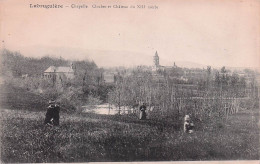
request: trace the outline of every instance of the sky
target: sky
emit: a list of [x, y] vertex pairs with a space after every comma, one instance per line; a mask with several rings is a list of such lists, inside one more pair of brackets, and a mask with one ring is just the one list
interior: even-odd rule
[[[260, 40], [260, 0], [184, 0], [154, 0], [146, 1], [134, 0], [130, 1], [126, 0], [51, 0], [0, 0], [0, 39], [5, 41], [1, 46], [13, 51], [20, 51], [24, 56], [37, 57], [47, 55], [76, 60], [88, 59], [93, 60], [100, 66], [131, 66], [143, 64], [148, 65], [152, 65], [152, 57], [157, 50], [160, 57], [161, 65], [171, 65], [183, 61], [197, 63], [203, 65], [241, 67], [260, 67]], [[30, 4], [57, 4], [68, 6], [60, 9], [30, 8]], [[146, 9], [125, 9], [113, 8], [113, 5], [145, 5]], [[69, 7], [73, 4], [80, 5], [84, 4], [89, 6], [87, 9], [73, 9]], [[112, 5], [111, 9], [92, 8], [92, 5]], [[159, 9], [149, 9], [146, 7], [156, 5]]]

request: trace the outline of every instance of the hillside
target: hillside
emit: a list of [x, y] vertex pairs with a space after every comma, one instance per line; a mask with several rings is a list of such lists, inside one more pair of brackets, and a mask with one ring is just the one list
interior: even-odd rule
[[48, 104], [48, 100], [47, 100], [40, 96], [25, 89], [17, 87], [15, 87], [12, 85], [11, 85], [4, 84], [0, 85], [0, 107], [3, 109], [17, 109], [22, 110], [24, 109], [28, 110], [35, 111], [45, 110]]
[[1, 118], [0, 119], [2, 127], [2, 145], [1, 150], [2, 158], [2, 162], [24, 162], [28, 163], [35, 162], [70, 162], [135, 161], [180, 161], [187, 160], [191, 161], [196, 160], [259, 160], [259, 128], [257, 124], [259, 115], [259, 110], [254, 110], [252, 114], [250, 111], [242, 111], [232, 116], [223, 124], [209, 125], [207, 129], [202, 130], [197, 126], [193, 134], [182, 133], [181, 126], [175, 127], [173, 122], [160, 121], [156, 122], [152, 120], [140, 121], [136, 117], [126, 116], [101, 116], [86, 114], [72, 114], [61, 113], [61, 123], [60, 127], [43, 126], [44, 112], [31, 112], [18, 109], [16, 110], [0, 110]]

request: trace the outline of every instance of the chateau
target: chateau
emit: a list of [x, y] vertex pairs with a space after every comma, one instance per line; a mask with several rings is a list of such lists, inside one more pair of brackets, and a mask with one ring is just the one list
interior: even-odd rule
[[47, 69], [44, 71], [43, 76], [44, 78], [48, 79], [61, 80], [65, 78], [67, 79], [71, 79], [74, 78], [75, 74], [75, 68], [72, 63], [70, 67], [59, 67], [51, 66]]

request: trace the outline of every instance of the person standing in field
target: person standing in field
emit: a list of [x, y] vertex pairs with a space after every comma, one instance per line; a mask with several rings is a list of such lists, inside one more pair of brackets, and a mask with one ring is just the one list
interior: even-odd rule
[[185, 115], [184, 120], [184, 132], [189, 133], [193, 133], [194, 125], [191, 120], [191, 119], [189, 115]]
[[139, 119], [141, 120], [145, 120], [146, 118], [146, 112], [145, 114], [146, 107], [144, 103], [140, 106], [139, 110], [140, 108], [140, 115]]
[[49, 102], [49, 106], [48, 106], [45, 119], [44, 124], [48, 125], [52, 125], [57, 126], [59, 125], [59, 116], [60, 108], [56, 103], [54, 100], [50, 100]]

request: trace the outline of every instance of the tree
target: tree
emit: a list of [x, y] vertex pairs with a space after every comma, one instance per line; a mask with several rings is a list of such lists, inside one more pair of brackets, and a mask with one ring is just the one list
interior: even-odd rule
[[210, 87], [211, 71], [212, 73], [211, 66], [207, 66], [207, 77], [206, 84], [207, 82], [206, 86], [207, 84], [207, 89], [211, 88]]
[[232, 94], [236, 96], [238, 95], [239, 89], [238, 85], [239, 79], [239, 77], [237, 73], [233, 73], [230, 79], [231, 79], [230, 82], [231, 80], [230, 85], [231, 90], [232, 88]]
[[215, 75], [215, 85], [216, 87], [220, 87], [221, 83], [221, 80], [219, 72], [217, 71]]
[[223, 74], [227, 72], [226, 68], [225, 67], [224, 65], [221, 69], [221, 73]]
[[207, 66], [207, 75], [210, 76], [211, 74], [211, 66]]

